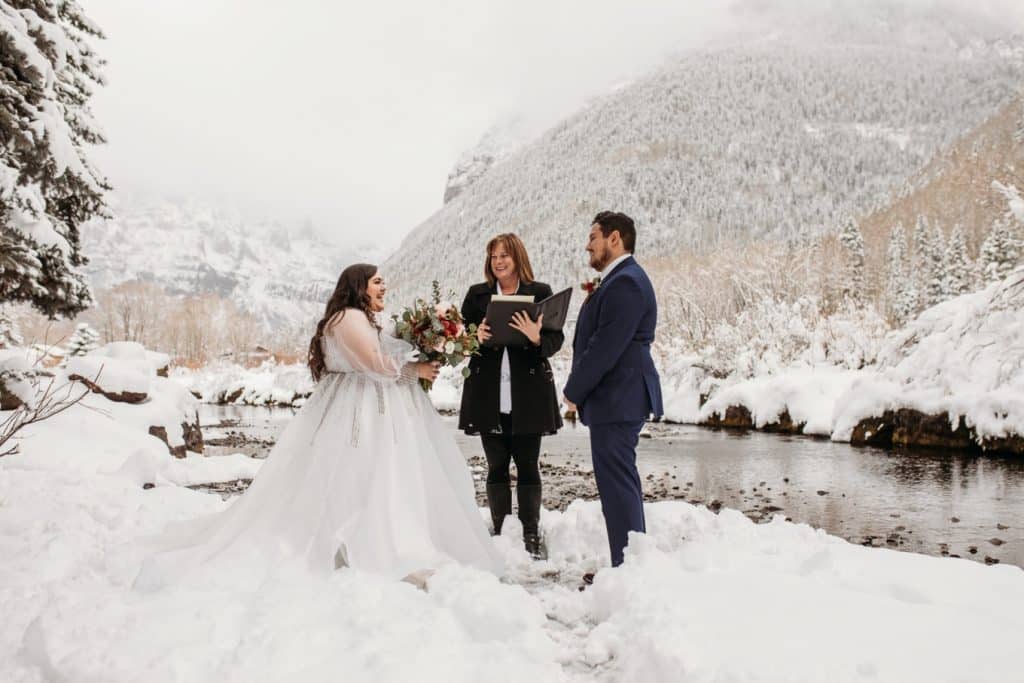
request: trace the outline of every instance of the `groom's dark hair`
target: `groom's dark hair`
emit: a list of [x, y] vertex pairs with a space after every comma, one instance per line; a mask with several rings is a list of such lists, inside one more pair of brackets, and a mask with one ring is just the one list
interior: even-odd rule
[[624, 247], [629, 253], [634, 253], [636, 240], [636, 231], [634, 221], [627, 215], [623, 213], [610, 211], [602, 211], [595, 216], [592, 223], [600, 226], [601, 231], [605, 238], [608, 238], [612, 232], [618, 231]]

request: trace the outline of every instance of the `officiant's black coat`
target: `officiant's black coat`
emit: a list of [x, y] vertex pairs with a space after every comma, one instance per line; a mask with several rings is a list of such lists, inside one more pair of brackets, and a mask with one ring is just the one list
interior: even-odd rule
[[[564, 341], [564, 333], [542, 330], [540, 347], [527, 342], [522, 346], [505, 347], [508, 352], [511, 377], [512, 432], [516, 434], [554, 434], [562, 425], [554, 378], [548, 358], [560, 350]], [[482, 346], [479, 355], [472, 357], [469, 364], [470, 374], [465, 380], [460, 409], [459, 428], [468, 434], [495, 433], [499, 428], [501, 348]], [[471, 286], [460, 310], [467, 324], [481, 324], [495, 288], [485, 282]], [[538, 302], [553, 295], [550, 286], [542, 282], [521, 283], [517, 294], [534, 297]]]

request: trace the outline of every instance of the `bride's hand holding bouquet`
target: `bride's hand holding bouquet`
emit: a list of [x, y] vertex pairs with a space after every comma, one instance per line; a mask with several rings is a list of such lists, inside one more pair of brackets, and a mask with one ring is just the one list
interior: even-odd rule
[[[395, 336], [412, 345], [416, 349], [418, 361], [434, 364], [435, 370], [431, 379], [420, 375], [420, 384], [426, 390], [430, 389], [440, 367], [445, 365], [455, 367], [479, 351], [480, 343], [478, 339], [476, 325], [466, 325], [457, 307], [453, 303], [441, 301], [439, 282], [434, 280], [432, 301], [417, 299], [414, 305], [393, 316], [395, 323]], [[463, 376], [468, 375], [468, 368], [463, 368]]]

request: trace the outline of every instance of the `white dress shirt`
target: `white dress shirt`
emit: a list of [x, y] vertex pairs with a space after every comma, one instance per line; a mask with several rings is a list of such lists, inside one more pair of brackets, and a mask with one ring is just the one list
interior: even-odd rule
[[626, 253], [610, 262], [600, 273], [600, 277], [603, 282], [618, 265], [627, 259], [632, 257], [632, 253]]
[[[500, 376], [499, 407], [500, 413], [507, 415], [511, 413], [512, 409], [511, 388], [511, 377], [509, 360], [507, 352], [503, 346]], [[496, 282], [496, 294], [503, 295], [500, 282]], [[520, 284], [517, 280], [516, 293], [519, 291]]]

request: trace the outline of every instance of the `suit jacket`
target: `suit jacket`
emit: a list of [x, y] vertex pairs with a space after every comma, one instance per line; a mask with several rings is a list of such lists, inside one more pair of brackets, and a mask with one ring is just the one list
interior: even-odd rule
[[572, 370], [564, 390], [565, 396], [578, 406], [581, 421], [586, 425], [647, 420], [651, 414], [659, 418], [663, 413], [660, 380], [650, 352], [657, 322], [657, 303], [653, 287], [647, 274], [631, 256], [618, 265], [601, 283], [580, 310], [573, 345]]
[[[554, 434], [562, 425], [554, 379], [548, 359], [560, 350], [564, 342], [564, 332], [542, 330], [540, 347], [527, 343], [522, 346], [507, 347], [511, 377], [511, 393], [512, 405], [511, 420], [512, 434]], [[459, 428], [468, 434], [499, 432], [501, 348], [482, 346], [479, 355], [471, 358], [469, 365], [470, 374], [465, 380], [461, 402]], [[471, 286], [467, 293], [460, 312], [467, 324], [481, 324], [495, 288], [485, 282]], [[533, 295], [537, 302], [552, 295], [551, 287], [541, 281], [520, 284], [519, 295]]]

